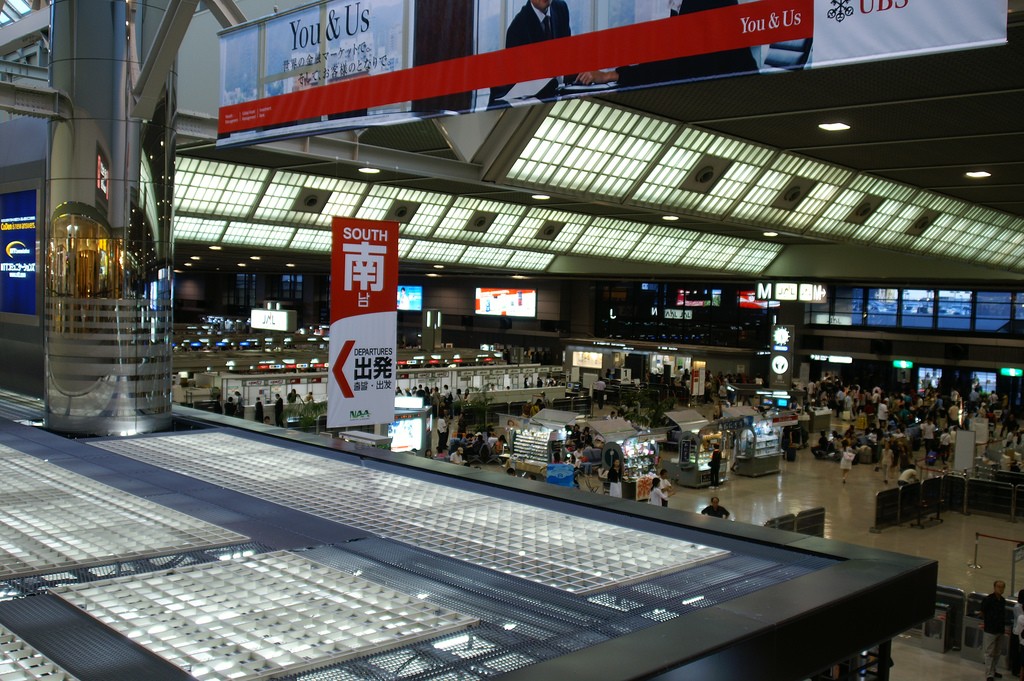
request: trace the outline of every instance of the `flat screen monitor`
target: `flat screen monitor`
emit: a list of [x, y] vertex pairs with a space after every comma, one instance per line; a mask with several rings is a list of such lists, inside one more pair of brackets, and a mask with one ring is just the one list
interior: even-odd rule
[[494, 288], [476, 288], [475, 313], [483, 315], [518, 317], [536, 317], [536, 290], [524, 289]]
[[400, 285], [397, 294], [397, 304], [396, 309], [402, 311], [422, 311], [422, 306], [423, 290], [422, 286], [406, 285]]
[[719, 307], [721, 303], [722, 291], [718, 289], [689, 290], [679, 289], [676, 296], [676, 307]]

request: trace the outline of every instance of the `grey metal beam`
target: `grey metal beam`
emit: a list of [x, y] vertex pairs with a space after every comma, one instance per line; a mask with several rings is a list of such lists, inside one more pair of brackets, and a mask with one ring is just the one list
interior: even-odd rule
[[28, 87], [15, 83], [0, 82], [0, 109], [17, 115], [55, 119], [64, 119], [70, 111], [71, 104], [61, 92], [48, 88]]
[[32, 12], [0, 29], [0, 56], [17, 50], [38, 41], [43, 33], [49, 31], [49, 12], [38, 11]]
[[205, 0], [206, 7], [217, 20], [222, 28], [227, 28], [241, 24], [246, 22], [246, 18], [234, 0]]
[[131, 117], [146, 120], [150, 119], [161, 97], [167, 76], [173, 64], [198, 4], [198, 0], [171, 0], [158, 29], [157, 35], [149, 52], [146, 57], [137, 81], [133, 89], [135, 104], [131, 112]]

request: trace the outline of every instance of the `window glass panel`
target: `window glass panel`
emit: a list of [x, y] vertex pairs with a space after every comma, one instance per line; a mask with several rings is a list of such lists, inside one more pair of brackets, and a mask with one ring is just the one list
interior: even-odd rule
[[971, 303], [971, 291], [955, 290], [939, 290], [938, 295], [938, 328], [946, 330], [970, 330]]
[[896, 326], [897, 317], [898, 289], [868, 288], [867, 293], [868, 306], [867, 313], [867, 326]]
[[864, 311], [863, 307], [864, 289], [859, 287], [836, 287], [835, 291], [834, 312], [830, 319], [826, 319], [823, 323], [843, 326], [848, 325], [859, 326], [864, 324]]
[[1009, 324], [1011, 312], [1011, 294], [1007, 292], [997, 292], [979, 291], [976, 295], [976, 312], [975, 331], [1008, 333], [1009, 329]]
[[901, 326], [916, 328], [932, 328], [934, 312], [934, 290], [904, 289], [902, 293], [902, 313]]

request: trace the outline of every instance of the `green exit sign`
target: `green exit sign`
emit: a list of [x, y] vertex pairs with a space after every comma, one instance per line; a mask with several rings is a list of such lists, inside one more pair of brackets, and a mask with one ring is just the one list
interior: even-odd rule
[[910, 369], [914, 367], [913, 362], [908, 360], [893, 360], [893, 367], [900, 369]]
[[1024, 376], [1024, 369], [1018, 368], [1011, 368], [1008, 367], [999, 369], [1002, 376], [1015, 377], [1019, 377]]

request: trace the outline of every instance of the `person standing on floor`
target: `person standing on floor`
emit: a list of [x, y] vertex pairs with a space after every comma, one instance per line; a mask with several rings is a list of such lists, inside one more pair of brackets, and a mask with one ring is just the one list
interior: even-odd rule
[[716, 489], [719, 485], [719, 480], [722, 458], [721, 448], [719, 444], [714, 444], [709, 464], [711, 480], [711, 487]]
[[985, 658], [986, 681], [991, 681], [1002, 676], [998, 671], [998, 664], [1001, 653], [1002, 643], [1006, 631], [1005, 620], [1005, 608], [1006, 602], [1003, 596], [1005, 589], [1005, 582], [997, 579], [993, 584], [993, 592], [987, 595], [981, 602], [980, 611], [983, 621], [983, 650]]
[[898, 477], [899, 473], [897, 466], [896, 455], [892, 448], [891, 443], [889, 438], [885, 438], [883, 445], [881, 460], [881, 465], [883, 477], [883, 483], [887, 485], [890, 479]]
[[661, 482], [660, 478], [656, 477], [652, 479], [652, 485], [648, 501], [649, 504], [659, 506], [668, 506], [668, 497], [663, 491], [660, 486]]
[[254, 420], [258, 423], [263, 424], [264, 420], [264, 406], [262, 402], [261, 398], [258, 397], [255, 404], [255, 415]]
[[1018, 591], [1016, 602], [1013, 607], [1013, 618], [1012, 635], [1008, 649], [1008, 654], [1011, 671], [1014, 676], [1024, 677], [1024, 665], [1021, 664], [1024, 659], [1021, 654], [1021, 634], [1024, 633], [1024, 588]]
[[609, 495], [613, 497], [622, 498], [621, 475], [621, 460], [615, 457], [612, 462], [607, 478], [609, 483]]
[[285, 427], [284, 414], [284, 401], [280, 394], [278, 393], [275, 400], [274, 407], [275, 425], [279, 427]]

